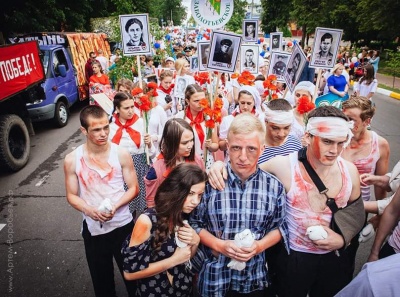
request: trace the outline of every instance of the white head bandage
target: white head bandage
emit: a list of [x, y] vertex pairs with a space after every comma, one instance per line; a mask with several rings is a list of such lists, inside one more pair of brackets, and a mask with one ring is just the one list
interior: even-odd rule
[[309, 92], [312, 98], [313, 96], [314, 98], [315, 87], [316, 86], [312, 83], [308, 81], [301, 81], [303, 82], [299, 82], [294, 89], [294, 93], [298, 90], [304, 90]]
[[329, 139], [340, 137], [348, 137], [344, 147], [348, 145], [353, 135], [351, 130], [354, 125], [354, 121], [346, 121], [345, 119], [338, 117], [311, 117], [308, 121], [306, 128], [306, 132], [307, 132], [313, 135]]
[[278, 110], [272, 110], [267, 107], [265, 107], [265, 119], [267, 122], [271, 122], [277, 124], [282, 124], [288, 125], [293, 123], [294, 117], [293, 110], [286, 111]]

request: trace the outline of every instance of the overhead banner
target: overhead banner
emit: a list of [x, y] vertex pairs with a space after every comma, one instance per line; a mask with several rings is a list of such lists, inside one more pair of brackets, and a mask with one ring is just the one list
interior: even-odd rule
[[19, 44], [0, 47], [0, 101], [12, 95], [24, 90], [41, 81], [45, 78], [42, 64], [40, 58], [38, 45], [36, 41], [29, 41], [31, 42], [19, 43]]
[[234, 4], [232, 0], [192, 0], [191, 5], [191, 11], [192, 15], [196, 21], [200, 25], [208, 28], [215, 29], [222, 28], [230, 19], [233, 13]]

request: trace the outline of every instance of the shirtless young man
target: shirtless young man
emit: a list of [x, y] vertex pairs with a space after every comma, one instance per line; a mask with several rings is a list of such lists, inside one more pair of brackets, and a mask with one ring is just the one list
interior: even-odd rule
[[[301, 162], [298, 161], [298, 153], [294, 152], [287, 156], [278, 156], [264, 163], [260, 164], [260, 168], [274, 174], [283, 184], [287, 193], [286, 203], [289, 232], [290, 256], [283, 248], [278, 257], [279, 267], [277, 273], [279, 295], [284, 297], [291, 296], [332, 296], [343, 288], [352, 278], [348, 275], [352, 265], [345, 255], [338, 257], [336, 251], [343, 248], [348, 244], [341, 235], [329, 228], [332, 217], [332, 212], [326, 204], [326, 197], [319, 192]], [[340, 155], [351, 134], [350, 125], [342, 111], [332, 106], [323, 106], [310, 112], [305, 136], [308, 148], [306, 154], [307, 159], [328, 189], [327, 195], [335, 199], [336, 204], [340, 207], [344, 207], [360, 197], [360, 185], [358, 171], [354, 164], [341, 158]], [[224, 187], [224, 181], [222, 176], [226, 177], [226, 172], [221, 176], [222, 163], [216, 162], [209, 172], [210, 183], [220, 189]], [[312, 241], [305, 233], [308, 226], [322, 225], [328, 235], [326, 239]], [[356, 210], [362, 215], [363, 211], [362, 207]]]
[[[65, 157], [64, 166], [66, 193], [68, 203], [78, 211], [82, 213], [83, 220], [82, 225], [82, 234], [88, 264], [96, 297], [102, 297], [115, 296], [115, 289], [113, 259], [114, 258], [122, 275], [123, 258], [121, 254], [122, 243], [133, 228], [132, 216], [129, 210], [128, 204], [138, 193], [138, 182], [132, 159], [128, 151], [108, 141], [109, 127], [109, 122], [107, 114], [100, 106], [91, 105], [84, 108], [80, 113], [81, 131], [86, 137], [86, 143], [77, 148]], [[129, 296], [136, 296], [136, 283], [125, 281]], [[112, 211], [99, 210], [99, 207], [106, 198], [110, 199]], [[128, 191], [124, 191], [124, 180], [128, 187]]]

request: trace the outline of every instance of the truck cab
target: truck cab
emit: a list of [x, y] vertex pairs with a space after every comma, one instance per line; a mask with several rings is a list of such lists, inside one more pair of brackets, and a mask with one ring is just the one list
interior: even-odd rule
[[69, 107], [79, 99], [76, 71], [71, 60], [66, 48], [60, 45], [41, 45], [40, 48], [43, 65], [46, 79], [42, 86], [45, 93], [45, 97], [36, 99], [33, 103], [28, 103], [27, 107], [31, 120], [35, 122], [53, 119], [56, 125], [60, 127], [67, 125], [69, 116]]

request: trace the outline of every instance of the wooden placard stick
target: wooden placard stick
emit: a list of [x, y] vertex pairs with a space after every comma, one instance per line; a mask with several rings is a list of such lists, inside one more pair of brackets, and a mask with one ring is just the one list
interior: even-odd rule
[[313, 99], [313, 102], [315, 102], [315, 100], [318, 96], [318, 92], [320, 81], [322, 77], [322, 69], [320, 68], [318, 68], [318, 72], [317, 77], [315, 88]]

